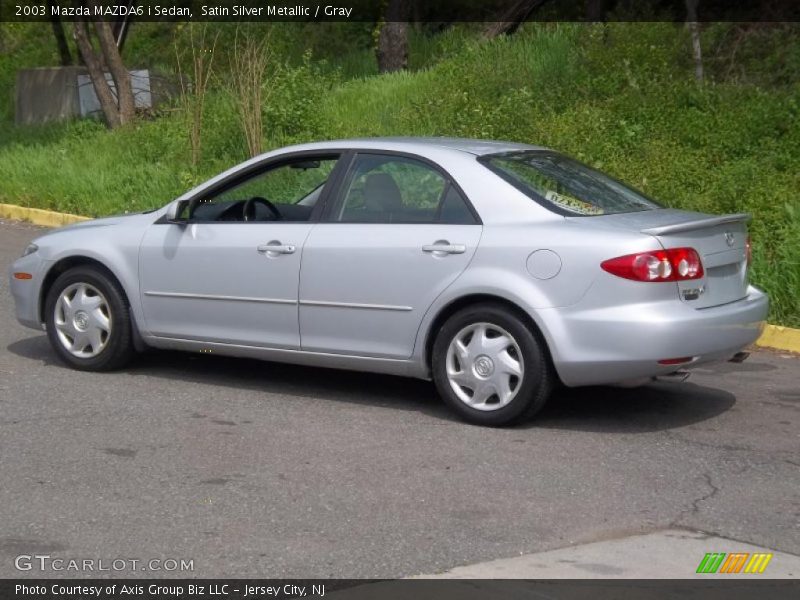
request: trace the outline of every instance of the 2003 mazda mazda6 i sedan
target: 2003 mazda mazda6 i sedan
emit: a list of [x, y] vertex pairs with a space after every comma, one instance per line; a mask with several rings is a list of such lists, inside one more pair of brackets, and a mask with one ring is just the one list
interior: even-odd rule
[[57, 354], [74, 368], [99, 371], [121, 367], [135, 352], [149, 346], [431, 378], [446, 402], [466, 420], [496, 426], [529, 417], [541, 408], [557, 381], [570, 386], [641, 382], [708, 361], [730, 359], [759, 336], [769, 307], [766, 295], [748, 284], [749, 246], [745, 215], [713, 216], [664, 208], [611, 177], [554, 151], [521, 144], [470, 140], [401, 138], [336, 141], [299, 145], [264, 154], [229, 170], [154, 212], [94, 220], [58, 229], [35, 240], [12, 266], [10, 282], [20, 323], [45, 330]]

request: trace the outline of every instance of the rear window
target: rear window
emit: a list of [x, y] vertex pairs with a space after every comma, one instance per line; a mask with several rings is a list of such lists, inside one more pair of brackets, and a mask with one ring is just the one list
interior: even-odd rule
[[523, 151], [484, 156], [480, 161], [504, 179], [538, 202], [560, 214], [572, 216], [583, 216], [604, 215], [657, 209], [661, 206], [634, 189], [602, 173], [566, 156], [546, 151]]

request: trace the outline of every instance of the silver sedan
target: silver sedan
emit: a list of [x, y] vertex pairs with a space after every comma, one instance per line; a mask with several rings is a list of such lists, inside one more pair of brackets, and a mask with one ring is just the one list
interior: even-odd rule
[[666, 208], [611, 177], [550, 149], [514, 143], [440, 138], [401, 138], [334, 141], [299, 145], [270, 152], [232, 168], [156, 211], [94, 220], [54, 230], [35, 240], [11, 267], [10, 282], [20, 323], [45, 330], [57, 355], [73, 368], [96, 371], [121, 368], [136, 352], [150, 347], [229, 355], [433, 379], [441, 396], [461, 417], [478, 424], [499, 425], [528, 418], [541, 409], [555, 385], [638, 384], [710, 361], [744, 357], [740, 351], [759, 337], [768, 311], [768, 297], [748, 283], [750, 251], [745, 214], [715, 216]]

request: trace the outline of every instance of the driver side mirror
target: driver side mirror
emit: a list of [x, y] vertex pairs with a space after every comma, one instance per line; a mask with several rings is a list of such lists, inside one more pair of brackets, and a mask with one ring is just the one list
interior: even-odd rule
[[166, 215], [166, 221], [175, 224], [186, 224], [188, 221], [188, 214], [187, 216], [189, 200], [183, 200], [181, 201], [173, 202], [168, 208]]

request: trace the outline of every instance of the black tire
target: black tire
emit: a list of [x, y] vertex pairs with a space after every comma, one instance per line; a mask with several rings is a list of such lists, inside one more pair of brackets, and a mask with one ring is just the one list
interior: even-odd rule
[[[45, 320], [48, 338], [56, 353], [63, 362], [75, 369], [89, 371], [110, 371], [124, 366], [134, 354], [129, 306], [126, 298], [118, 282], [105, 270], [89, 265], [71, 268], [59, 276], [48, 291], [45, 303]], [[94, 356], [85, 358], [73, 355], [64, 345], [59, 337], [55, 323], [56, 304], [61, 293], [69, 287], [81, 283], [88, 284], [101, 293], [105, 299], [111, 325], [102, 350]]]
[[[453, 314], [437, 332], [432, 351], [432, 374], [439, 394], [452, 409], [463, 419], [474, 424], [486, 426], [501, 426], [521, 422], [531, 418], [544, 406], [552, 390], [555, 380], [545, 345], [538, 332], [533, 331], [511, 310], [500, 304], [482, 303], [466, 307]], [[508, 332], [517, 344], [524, 364], [523, 374], [513, 397], [506, 405], [492, 410], [479, 410], [470, 406], [459, 398], [451, 386], [447, 373], [447, 351], [453, 339], [466, 328], [477, 323], [487, 323]]]

